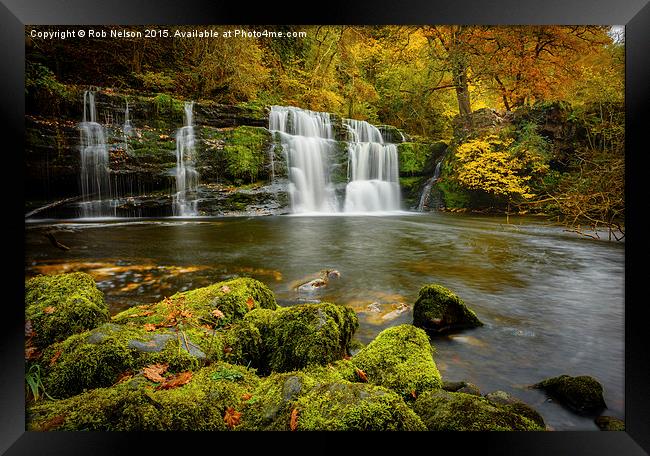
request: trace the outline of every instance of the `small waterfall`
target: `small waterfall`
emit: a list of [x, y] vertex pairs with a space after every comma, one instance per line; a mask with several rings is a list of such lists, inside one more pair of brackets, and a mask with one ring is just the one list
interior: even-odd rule
[[173, 197], [173, 214], [176, 216], [193, 216], [197, 214], [197, 206], [196, 193], [198, 185], [199, 177], [198, 173], [195, 168], [195, 139], [193, 123], [193, 102], [185, 102], [184, 110], [185, 118], [185, 126], [179, 129], [176, 136], [176, 156], [177, 160], [176, 173], [176, 192]]
[[400, 196], [397, 147], [393, 144], [385, 144], [380, 131], [372, 125], [364, 121], [345, 119], [344, 122], [354, 141], [349, 146], [349, 182], [346, 187], [345, 212], [363, 212], [396, 211], [400, 210]]
[[80, 132], [81, 172], [81, 192], [82, 196], [81, 211], [83, 217], [97, 217], [114, 215], [114, 209], [111, 204], [111, 192], [109, 176], [109, 154], [104, 129], [97, 121], [97, 115], [95, 103], [95, 93], [91, 91], [84, 91], [84, 103], [83, 120], [79, 125]]
[[428, 203], [430, 198], [431, 192], [433, 185], [439, 178], [442, 161], [441, 159], [437, 164], [434, 173], [433, 177], [432, 177], [426, 181], [423, 191], [421, 195], [417, 210], [420, 212], [423, 212], [425, 207]]
[[123, 136], [125, 152], [128, 154], [128, 136], [132, 135], [133, 129], [129, 116], [129, 104], [127, 99], [126, 101], [125, 114], [124, 119], [124, 123], [122, 127]]
[[292, 107], [272, 106], [269, 118], [269, 130], [279, 134], [287, 162], [289, 173], [289, 194], [293, 213], [307, 213], [311, 212], [332, 213], [338, 211], [338, 202], [329, 178], [329, 156], [332, 149], [336, 144], [333, 140], [333, 131], [330, 118], [328, 113], [310, 111]]

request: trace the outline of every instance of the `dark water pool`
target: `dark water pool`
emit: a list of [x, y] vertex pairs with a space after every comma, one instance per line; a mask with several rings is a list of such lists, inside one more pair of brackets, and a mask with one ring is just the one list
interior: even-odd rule
[[[282, 305], [313, 300], [325, 300], [350, 305], [357, 311], [361, 324], [356, 337], [367, 343], [384, 328], [413, 321], [411, 309], [421, 285], [437, 282], [455, 291], [478, 315], [486, 326], [433, 340], [437, 364], [445, 380], [464, 380], [476, 383], [484, 394], [500, 388], [537, 407], [549, 426], [558, 430], [597, 429], [590, 417], [578, 417], [526, 386], [553, 375], [593, 375], [604, 385], [608, 415], [624, 418], [624, 244], [587, 239], [528, 219], [517, 219], [506, 224], [505, 219], [436, 213], [385, 217], [255, 217], [184, 220], [111, 221], [87, 223], [26, 224], [26, 275], [78, 270], [89, 272], [96, 278], [114, 313], [136, 303], [154, 302], [177, 291], [194, 288], [237, 275], [254, 276], [271, 286]], [[296, 292], [295, 285], [315, 277], [323, 269], [337, 269], [342, 276], [314, 295]], [[66, 252], [54, 247], [43, 233], [54, 230], [57, 240], [71, 248]]]

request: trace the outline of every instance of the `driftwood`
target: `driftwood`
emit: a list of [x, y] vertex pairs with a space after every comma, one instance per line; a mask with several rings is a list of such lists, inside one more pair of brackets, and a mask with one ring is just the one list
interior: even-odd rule
[[57, 201], [41, 207], [34, 210], [26, 214], [25, 213], [25, 218], [28, 218], [34, 215], [47, 209], [61, 205], [66, 203], [71, 202], [82, 199], [84, 197], [82, 196], [75, 196], [77, 197], [73, 197]]
[[48, 232], [44, 233], [44, 236], [47, 237], [54, 246], [62, 250], [67, 251], [71, 249], [67, 246], [59, 242], [55, 237], [53, 233], [48, 231]]

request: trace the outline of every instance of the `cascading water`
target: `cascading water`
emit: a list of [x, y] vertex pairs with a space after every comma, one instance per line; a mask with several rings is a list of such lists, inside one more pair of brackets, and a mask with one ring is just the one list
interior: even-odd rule
[[364, 121], [345, 119], [344, 123], [347, 127], [354, 141], [349, 146], [349, 182], [346, 187], [345, 212], [371, 212], [394, 211], [400, 210], [400, 196], [397, 147], [393, 144], [385, 144], [380, 131], [372, 125]]
[[83, 217], [97, 217], [114, 215], [115, 211], [111, 204], [111, 194], [109, 174], [109, 156], [107, 143], [103, 127], [97, 121], [97, 115], [95, 103], [95, 93], [91, 91], [84, 91], [84, 106], [83, 121], [79, 124], [81, 148], [81, 192], [82, 196], [81, 211]]
[[133, 129], [129, 116], [129, 107], [128, 100], [126, 100], [125, 114], [124, 123], [122, 127], [123, 136], [125, 152], [128, 154], [128, 136], [132, 135]]
[[280, 135], [280, 139], [287, 162], [289, 173], [289, 193], [293, 213], [308, 213], [312, 212], [333, 213], [338, 211], [338, 202], [329, 177], [329, 156], [336, 144], [333, 140], [333, 131], [329, 114], [305, 110], [293, 107], [272, 106], [269, 118], [269, 130]]
[[434, 174], [425, 184], [425, 186], [421, 195], [417, 210], [420, 212], [424, 211], [425, 206], [427, 206], [431, 195], [431, 191], [434, 183], [438, 180], [440, 174], [440, 170], [442, 162], [441, 159], [437, 164], [435, 169]]
[[196, 191], [198, 186], [199, 176], [194, 166], [195, 144], [195, 139], [193, 123], [193, 102], [185, 102], [184, 108], [185, 118], [185, 126], [179, 129], [176, 136], [176, 156], [177, 160], [176, 173], [176, 192], [173, 197], [173, 214], [176, 216], [193, 216], [197, 214], [197, 208]]

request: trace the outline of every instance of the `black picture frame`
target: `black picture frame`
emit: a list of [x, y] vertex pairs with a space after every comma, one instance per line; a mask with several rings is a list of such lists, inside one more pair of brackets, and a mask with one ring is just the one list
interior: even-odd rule
[[650, 4], [645, 0], [509, 0], [487, 2], [476, 0], [456, 0], [452, 2], [402, 1], [329, 1], [320, 6], [305, 4], [293, 6], [286, 2], [276, 2], [263, 5], [243, 2], [194, 0], [174, 1], [112, 0], [0, 0], [0, 90], [5, 162], [5, 173], [8, 177], [4, 224], [16, 231], [6, 231], [3, 242], [6, 269], [2, 307], [3, 328], [0, 332], [0, 454], [130, 454], [138, 442], [145, 444], [150, 454], [161, 451], [168, 454], [199, 442], [207, 445], [205, 451], [223, 450], [226, 445], [239, 445], [246, 453], [256, 446], [266, 452], [272, 446], [283, 452], [306, 452], [315, 446], [324, 451], [351, 451], [351, 446], [337, 447], [340, 435], [301, 435], [298, 442], [292, 443], [299, 435], [273, 434], [246, 436], [237, 433], [192, 435], [120, 433], [25, 432], [23, 331], [24, 319], [24, 271], [15, 266], [24, 262], [23, 244], [19, 241], [24, 235], [22, 189], [24, 113], [24, 26], [40, 24], [406, 24], [603, 24], [626, 25], [626, 169], [625, 372], [625, 432], [467, 433], [423, 434], [402, 436], [348, 434], [350, 443], [364, 445], [364, 452], [372, 451], [370, 447], [393, 443], [412, 451], [461, 451], [471, 447], [483, 453], [508, 454], [646, 454], [650, 452], [650, 364], [645, 345], [647, 330], [643, 312], [648, 300], [635, 297], [647, 275], [643, 269], [646, 237], [642, 224], [646, 162], [645, 137], [648, 122], [650, 75]]

